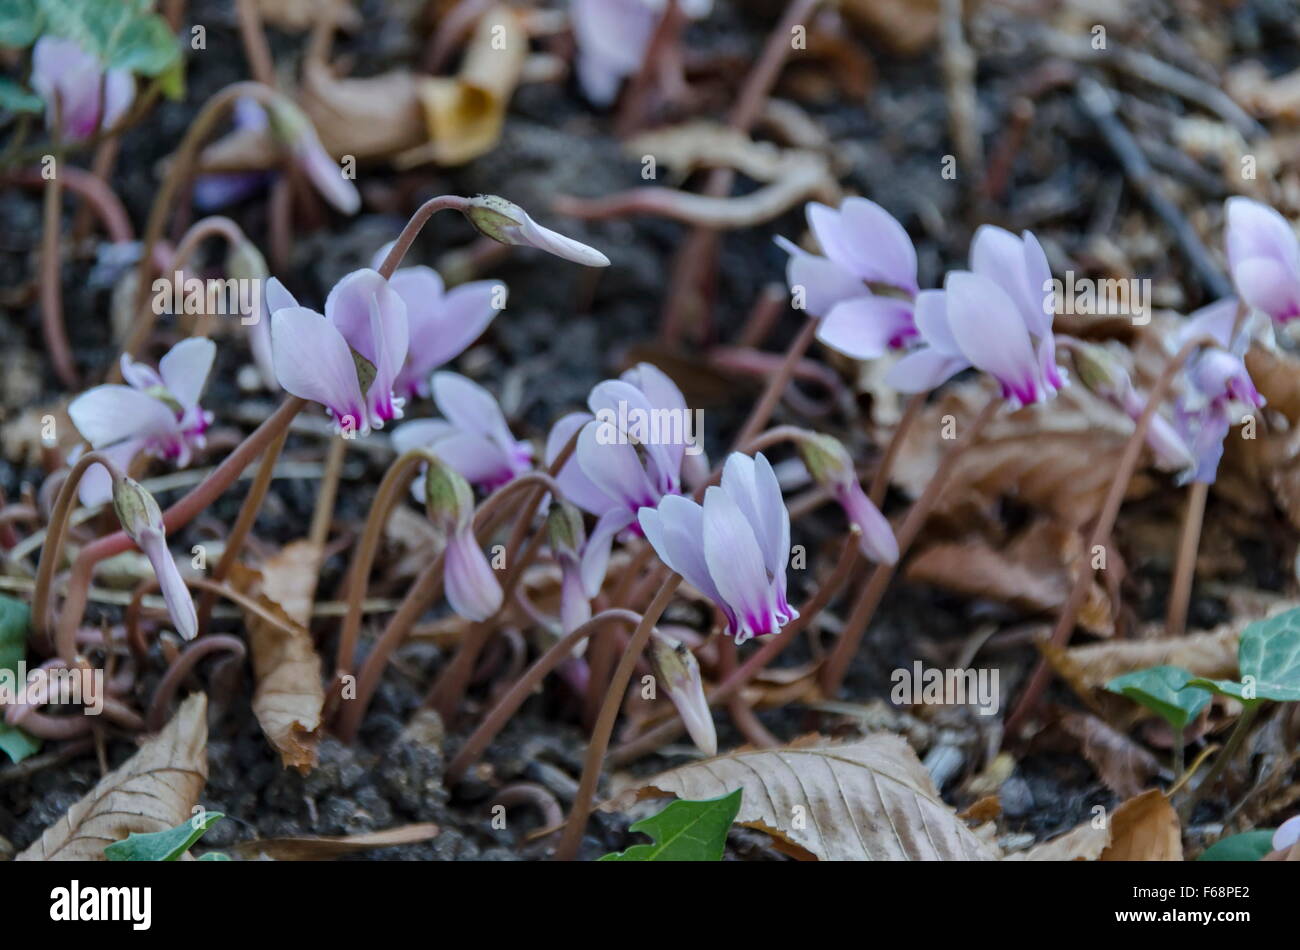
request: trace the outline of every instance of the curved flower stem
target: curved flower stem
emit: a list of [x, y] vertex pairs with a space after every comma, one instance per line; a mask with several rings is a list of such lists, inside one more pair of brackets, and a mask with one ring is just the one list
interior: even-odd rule
[[[307, 404], [305, 400], [292, 396], [286, 398], [279, 408], [238, 446], [198, 485], [163, 513], [165, 529], [169, 532], [177, 531], [213, 503], [257, 456], [271, 440], [287, 429], [293, 419]], [[123, 530], [98, 539], [84, 546], [73, 563], [55, 633], [55, 644], [60, 656], [70, 660], [76, 655], [75, 634], [84, 613], [94, 569], [100, 561], [133, 548], [134, 544]]]
[[1210, 770], [1200, 782], [1189, 790], [1186, 797], [1177, 809], [1181, 823], [1185, 827], [1192, 817], [1195, 807], [1214, 785], [1229, 763], [1235, 758], [1243, 743], [1261, 705], [1261, 701], [1251, 701], [1245, 703], [1235, 727], [1223, 749], [1216, 758]]
[[251, 73], [258, 82], [273, 88], [277, 85], [272, 56], [263, 28], [259, 9], [255, 0], [236, 0], [235, 4], [240, 35]]
[[[821, 683], [824, 694], [832, 698], [837, 695], [850, 664], [898, 566], [878, 564], [854, 603], [841, 635], [821, 672]], [[956, 463], [969, 447], [974, 444], [1003, 401], [999, 394], [991, 399], [967, 428], [961, 439], [945, 454], [922, 493], [909, 509], [896, 535], [900, 561], [920, 531], [938, 499]]]
[[1181, 637], [1185, 631], [1189, 605], [1194, 578], [1197, 553], [1209, 486], [1206, 482], [1198, 481], [1192, 483], [1188, 492], [1182, 530], [1168, 606], [1165, 637]]
[[[57, 172], [46, 184], [43, 206], [43, 221], [40, 262], [39, 292], [44, 340], [57, 374], [62, 384], [69, 389], [78, 389], [79, 381], [74, 358], [63, 321], [60, 258], [60, 227], [62, 207], [62, 180]], [[56, 160], [62, 162], [61, 153]]]
[[46, 188], [56, 181], [83, 200], [82, 208], [89, 208], [94, 211], [110, 241], [114, 243], [123, 243], [133, 240], [133, 231], [130, 219], [118, 196], [104, 180], [81, 168], [70, 166], [64, 161], [55, 181], [47, 180], [34, 170], [14, 171], [7, 176], [8, 180], [24, 186]]
[[642, 619], [641, 615], [631, 610], [612, 608], [598, 614], [552, 645], [510, 688], [500, 699], [469, 737], [447, 768], [445, 781], [448, 786], [454, 786], [467, 770], [478, 758], [545, 676], [570, 656], [574, 647], [608, 621], [620, 620], [635, 624]]
[[870, 483], [868, 495], [873, 504], [879, 508], [883, 502], [889, 486], [889, 479], [893, 465], [904, 441], [925, 403], [928, 393], [916, 393], [909, 398]]
[[[1218, 346], [1217, 339], [1208, 335], [1203, 335], [1187, 342], [1167, 363], [1147, 396], [1147, 401], [1126, 444], [1109, 490], [1087, 546], [1081, 554], [1083, 563], [1077, 573], [1069, 596], [1062, 609], [1050, 640], [1052, 646], [1063, 647], [1070, 639], [1077, 615], [1083, 604], [1094, 575], [1088, 565], [1093, 552], [1106, 547], [1130, 480], [1137, 464], [1146, 435], [1152, 420], [1169, 391], [1175, 376], [1195, 351], [1204, 346]], [[1045, 659], [1040, 658], [1016, 707], [1006, 721], [1003, 734], [1010, 738], [1036, 705], [1051, 676], [1051, 671]]]
[[[78, 485], [87, 469], [94, 464], [103, 464], [112, 472], [118, 468], [98, 452], [90, 451], [80, 457], [61, 486], [50, 517], [35, 579], [31, 621], [33, 634], [39, 639], [47, 639], [49, 634], [50, 596], [53, 576], [60, 562], [69, 519], [76, 502]], [[72, 654], [61, 656], [65, 662], [70, 664], [74, 661], [75, 648]]]
[[456, 210], [463, 213], [468, 209], [469, 201], [464, 197], [452, 195], [444, 195], [427, 200], [410, 218], [393, 245], [378, 271], [385, 279], [390, 278], [398, 267], [414, 241], [429, 219], [437, 212], [443, 210]]
[[648, 642], [653, 629], [683, 579], [672, 573], [664, 582], [639, 622], [614, 674], [588, 745], [578, 791], [555, 853], [556, 860], [572, 860], [576, 858], [591, 809], [605, 754], [626, 689], [638, 659]]
[[759, 433], [767, 423], [790, 382], [796, 365], [806, 352], [816, 335], [819, 321], [807, 316], [802, 328], [787, 350], [778, 370], [770, 379], [766, 389], [737, 436], [734, 444], [738, 446], [745, 445]]
[[356, 546], [349, 570], [345, 598], [349, 607], [341, 625], [335, 663], [335, 680], [352, 673], [369, 576], [382, 536], [383, 530], [393, 509], [414, 478], [418, 465], [430, 459], [430, 454], [422, 448], [405, 453], [397, 458], [386, 471], [370, 507], [361, 537]]
[[247, 649], [243, 641], [237, 637], [225, 634], [214, 634], [198, 638], [178, 656], [165, 673], [156, 688], [145, 718], [145, 730], [151, 733], [159, 731], [165, 724], [172, 699], [181, 683], [204, 657], [215, 652], [229, 653], [237, 663], [247, 656]]
[[325, 462], [324, 473], [317, 497], [309, 530], [308, 539], [311, 544], [317, 547], [323, 546], [328, 539], [333, 520], [336, 497], [347, 449], [347, 440], [337, 436], [331, 438]]
[[[218, 584], [222, 583], [232, 568], [257, 518], [263, 501], [273, 478], [275, 466], [287, 438], [287, 426], [267, 447], [261, 458], [257, 472], [241, 506], [235, 523], [227, 537], [221, 557], [211, 572], [211, 579]], [[197, 607], [199, 637], [207, 632], [211, 614], [218, 592], [206, 588]]]
[[[365, 712], [379, 684], [390, 657], [406, 638], [417, 620], [443, 591], [443, 556], [442, 552], [420, 573], [361, 666], [357, 677], [355, 698], [348, 700], [338, 713], [335, 731], [341, 740], [349, 743], [354, 740]], [[480, 535], [494, 523], [494, 517], [514, 494], [540, 480], [550, 481], [549, 476], [539, 472], [532, 472], [508, 483], [483, 502], [475, 514], [474, 527]], [[502, 602], [509, 603], [508, 595]]]
[[[240, 98], [249, 97], [263, 104], [273, 102], [278, 95], [274, 90], [260, 82], [244, 81], [227, 86], [208, 100], [188, 128], [155, 197], [142, 239], [143, 247], [137, 274], [136, 297], [133, 312], [135, 319], [123, 349], [126, 354], [135, 356], [148, 338], [157, 318], [149, 304], [154, 248], [162, 238], [167, 219], [174, 208], [183, 184], [188, 181], [201, 145]], [[115, 362], [109, 372], [110, 382], [120, 378], [120, 369]]]
[[[802, 608], [799, 616], [776, 636], [765, 638], [759, 648], [708, 693], [707, 701], [711, 708], [727, 701], [735, 695], [782, 652], [825, 608], [840, 589], [858, 560], [859, 527], [852, 525], [842, 545], [834, 570]], [[608, 758], [612, 765], [620, 766], [657, 749], [683, 733], [684, 727], [675, 710], [671, 718], [643, 734], [614, 749]]]

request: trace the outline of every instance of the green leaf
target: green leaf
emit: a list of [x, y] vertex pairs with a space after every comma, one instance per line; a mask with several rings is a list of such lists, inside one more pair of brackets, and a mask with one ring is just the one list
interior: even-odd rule
[[[18, 667], [26, 658], [28, 628], [30, 621], [30, 609], [25, 603], [0, 594], [0, 683], [6, 691], [19, 691], [26, 685], [18, 678]], [[0, 747], [15, 764], [36, 753], [41, 747], [41, 741], [18, 728], [7, 726], [0, 717]]]
[[719, 861], [722, 856], [728, 830], [740, 808], [743, 790], [738, 789], [730, 794], [717, 798], [700, 801], [676, 800], [659, 813], [632, 824], [629, 829], [649, 835], [656, 843], [635, 845], [622, 852], [604, 855], [600, 861]]
[[93, 53], [107, 68], [116, 68], [147, 76], [157, 76], [169, 69], [180, 56], [179, 43], [163, 18], [152, 12], [149, 0], [38, 0], [49, 22], [49, 32], [75, 40], [86, 50]]
[[199, 861], [229, 861], [233, 860], [227, 854], [220, 852], [208, 852], [198, 858]]
[[1202, 861], [1257, 861], [1272, 851], [1272, 838], [1274, 833], [1273, 829], [1258, 829], [1222, 838], [1203, 852], [1197, 860]]
[[1248, 703], [1269, 700], [1281, 702], [1300, 701], [1300, 607], [1270, 618], [1253, 622], [1242, 632], [1239, 642], [1238, 657], [1240, 681], [1194, 679], [1190, 683]]
[[175, 861], [200, 839], [209, 827], [225, 815], [215, 812], [204, 812], [200, 821], [198, 816], [168, 830], [152, 833], [131, 833], [127, 839], [109, 844], [104, 850], [107, 859], [113, 861]]
[[37, 0], [0, 0], [0, 47], [23, 48], [33, 43], [40, 31], [41, 21], [41, 11]]
[[40, 113], [44, 108], [44, 102], [40, 97], [29, 91], [11, 79], [0, 77], [0, 110], [16, 113]]
[[1201, 688], [1187, 686], [1193, 678], [1189, 672], [1179, 667], [1165, 665], [1137, 671], [1117, 677], [1106, 684], [1105, 689], [1123, 695], [1160, 715], [1175, 730], [1181, 732], [1211, 700], [1211, 693]]

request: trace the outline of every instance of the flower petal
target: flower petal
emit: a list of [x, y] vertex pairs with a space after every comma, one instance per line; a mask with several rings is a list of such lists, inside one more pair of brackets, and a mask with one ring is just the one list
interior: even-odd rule
[[633, 522], [634, 516], [631, 510], [624, 508], [615, 508], [607, 511], [599, 517], [582, 551], [580, 569], [583, 587], [588, 597], [594, 598], [600, 591], [606, 575], [612, 544], [616, 536]]
[[[588, 478], [577, 461], [576, 450], [555, 477], [566, 499], [589, 513], [599, 515], [620, 504], [600, 489]], [[548, 435], [544, 456], [546, 467], [551, 467], [567, 444], [592, 418], [588, 413], [576, 412], [565, 415], [554, 424]]]
[[925, 347], [909, 353], [888, 369], [885, 380], [888, 385], [902, 393], [919, 393], [931, 391], [972, 364], [964, 358], [948, 356], [932, 347]]
[[826, 257], [809, 253], [783, 237], [777, 236], [774, 241], [790, 255], [787, 265], [787, 283], [792, 293], [801, 296], [805, 312], [815, 317], [823, 317], [837, 302], [870, 293], [861, 278]]
[[816, 335], [821, 342], [854, 359], [866, 360], [878, 358], [890, 349], [899, 347], [915, 334], [912, 302], [881, 296], [862, 296], [837, 303], [820, 323]]
[[369, 431], [369, 422], [351, 351], [342, 334], [327, 318], [306, 308], [292, 307], [277, 309], [272, 316], [272, 349], [276, 376], [281, 386], [292, 394], [320, 404], [331, 412], [340, 427], [363, 433]]
[[162, 594], [177, 633], [185, 640], [193, 640], [197, 633], [197, 617], [192, 597], [166, 544], [165, 536], [155, 528], [148, 528], [140, 533], [139, 545], [153, 567]]
[[1225, 205], [1226, 223], [1226, 247], [1230, 268], [1235, 273], [1238, 267], [1248, 260], [1261, 258], [1275, 261], [1292, 281], [1300, 271], [1300, 242], [1288, 220], [1269, 205], [1245, 197], [1235, 196], [1228, 199]]
[[493, 616], [502, 607], [503, 591], [471, 528], [452, 535], [444, 552], [444, 583], [447, 602], [458, 615], [474, 622], [482, 622]]
[[212, 340], [202, 337], [189, 337], [174, 346], [160, 361], [159, 370], [162, 381], [170, 393], [183, 408], [192, 408], [198, 404], [215, 359], [216, 347]]
[[724, 610], [730, 620], [735, 617], [732, 609], [719, 592], [708, 569], [703, 546], [703, 508], [696, 502], [678, 495], [670, 495], [663, 498], [657, 508], [645, 507], [638, 512], [638, 521], [647, 539], [663, 563]]
[[352, 181], [344, 176], [342, 166], [332, 158], [324, 148], [314, 130], [308, 127], [301, 130], [292, 150], [294, 160], [325, 200], [344, 214], [353, 215], [359, 210], [361, 203], [360, 195]]
[[78, 397], [70, 404], [68, 412], [79, 433], [97, 450], [127, 439], [174, 438], [179, 432], [175, 415], [165, 403], [139, 390], [123, 385], [107, 384], [95, 387]]
[[711, 486], [706, 492], [703, 507], [703, 549], [709, 573], [719, 593], [736, 615], [734, 633], [738, 643], [750, 637], [777, 632], [775, 592], [764, 565], [763, 554], [753, 528], [730, 495], [719, 486]]
[[644, 506], [653, 505], [660, 496], [651, 481], [634, 446], [626, 442], [603, 440], [600, 434], [605, 423], [594, 421], [584, 426], [579, 435], [575, 454], [579, 465], [589, 480], [603, 493], [634, 512]]
[[960, 271], [948, 273], [945, 285], [950, 330], [963, 355], [975, 366], [999, 379], [1011, 401], [1029, 404], [1041, 397], [1039, 361], [1026, 327], [1013, 301], [997, 283], [981, 275]]

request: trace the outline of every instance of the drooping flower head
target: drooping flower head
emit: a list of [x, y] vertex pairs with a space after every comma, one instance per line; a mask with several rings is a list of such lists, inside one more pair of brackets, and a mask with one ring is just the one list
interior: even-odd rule
[[892, 349], [906, 348], [916, 337], [913, 301], [918, 292], [916, 251], [903, 225], [877, 204], [862, 197], [849, 197], [836, 209], [814, 201], [805, 206], [808, 223], [825, 256], [810, 254], [782, 237], [776, 242], [791, 255], [787, 267], [787, 282], [811, 316], [821, 318], [816, 337], [828, 346], [855, 359], [875, 359]]
[[607, 380], [594, 387], [587, 400], [591, 413], [573, 413], [561, 418], [552, 428], [546, 444], [546, 463], [551, 466], [576, 432], [578, 436], [575, 452], [556, 478], [567, 499], [598, 518], [583, 552], [583, 579], [591, 596], [598, 592], [606, 570], [612, 541], [619, 532], [637, 525], [637, 512], [643, 507], [656, 505], [662, 497], [681, 492], [683, 471], [699, 468], [703, 456], [694, 450], [699, 443], [687, 444], [684, 428], [663, 425], [654, 433], [638, 426], [640, 420], [686, 419], [688, 410], [680, 390], [662, 371], [644, 362], [615, 380]]
[[327, 297], [324, 315], [300, 305], [274, 277], [267, 285], [267, 305], [271, 312], [272, 357], [277, 379], [286, 391], [326, 407], [341, 432], [365, 433], [401, 416], [405, 400], [394, 393], [395, 384], [408, 352], [408, 333], [406, 305], [390, 284], [374, 270], [362, 269], [347, 275], [336, 284]]
[[500, 609], [504, 595], [494, 572], [477, 540], [473, 526], [475, 508], [472, 492], [467, 481], [446, 464], [436, 460], [429, 463], [424, 481], [426, 510], [433, 525], [444, 543], [444, 590], [449, 604], [458, 615], [475, 622], [485, 621]]
[[[571, 0], [570, 16], [577, 47], [576, 71], [583, 93], [597, 106], [607, 106], [616, 98], [623, 80], [640, 69], [657, 25], [666, 6], [665, 0]], [[710, 12], [713, 0], [679, 0], [680, 10], [692, 19], [702, 18]]]
[[[547, 515], [547, 535], [552, 554], [561, 570], [560, 614], [563, 632], [568, 635], [592, 618], [590, 600], [581, 577], [581, 555], [586, 542], [586, 535], [581, 514], [568, 502], [553, 499]], [[580, 656], [585, 649], [586, 639], [574, 649], [574, 656]]]
[[[488, 492], [507, 483], [532, 468], [533, 449], [530, 444], [513, 438], [501, 409], [487, 390], [463, 376], [447, 371], [434, 373], [432, 380], [433, 398], [445, 419], [419, 419], [402, 424], [393, 432], [393, 447], [399, 453], [426, 447], [470, 483]], [[418, 481], [412, 486], [419, 498], [423, 483]]]
[[310, 119], [292, 102], [284, 96], [277, 96], [264, 107], [269, 129], [278, 141], [288, 149], [293, 160], [324, 198], [339, 211], [350, 215], [359, 210], [361, 202], [360, 196], [353, 182], [343, 174], [343, 169], [324, 148]]
[[972, 366], [994, 377], [1001, 385], [1004, 397], [1014, 408], [1050, 400], [1064, 384], [1064, 377], [1055, 360], [1055, 341], [1052, 331], [1051, 274], [1045, 254], [1035, 237], [1028, 230], [1018, 237], [1002, 229], [983, 224], [972, 239], [970, 258], [971, 270], [949, 272], [943, 291], [923, 291], [916, 298], [916, 324], [923, 344], [892, 367], [886, 377], [888, 383], [903, 392], [923, 392], [934, 388], [961, 370]]
[[76, 41], [47, 35], [39, 38], [33, 48], [31, 84], [44, 101], [47, 127], [53, 128], [58, 115], [60, 136], [70, 142], [85, 140], [99, 131], [111, 128], [126, 111], [134, 99], [135, 83], [129, 71], [121, 69], [105, 70], [96, 57], [82, 48]]
[[719, 607], [727, 618], [728, 632], [739, 644], [752, 637], [774, 634], [799, 614], [787, 601], [786, 570], [790, 545], [790, 521], [775, 474], [763, 454], [752, 458], [736, 452], [727, 459], [720, 485], [707, 488], [703, 505], [680, 495], [667, 495], [654, 507], [643, 507], [638, 514], [639, 523], [660, 559]]
[[[120, 366], [126, 385], [106, 384], [92, 388], [71, 402], [68, 412], [79, 433], [98, 451], [125, 472], [140, 452], [169, 461], [182, 469], [190, 463], [193, 451], [205, 445], [204, 433], [214, 417], [198, 405], [215, 357], [215, 345], [210, 339], [194, 337], [178, 343], [161, 359], [157, 371], [123, 353]], [[108, 471], [95, 464], [84, 475], [79, 486], [80, 499], [84, 505], [100, 505], [110, 500], [112, 489]]]
[[[396, 269], [389, 282], [406, 306], [410, 343], [406, 361], [398, 375], [395, 386], [398, 393], [408, 397], [429, 396], [429, 378], [432, 371], [450, 362], [467, 349], [484, 331], [505, 303], [505, 284], [495, 280], [473, 281], [447, 290], [438, 272], [426, 266], [413, 266]], [[372, 262], [372, 267], [378, 271], [392, 244], [380, 248]]]
[[1168, 341], [1168, 348], [1175, 352], [1190, 340], [1208, 334], [1220, 345], [1202, 348], [1188, 360], [1178, 380], [1174, 411], [1174, 424], [1195, 458], [1195, 467], [1184, 476], [1183, 481], [1214, 483], [1222, 456], [1224, 440], [1233, 425], [1240, 421], [1243, 413], [1262, 406], [1265, 401], [1256, 389], [1242, 358], [1250, 344], [1250, 333], [1245, 321], [1237, 327], [1238, 301], [1229, 297], [1194, 312], [1181, 330]]
[[1300, 316], [1300, 242], [1289, 222], [1274, 209], [1260, 202], [1242, 197], [1231, 197], [1226, 202], [1226, 244], [1228, 261], [1236, 291], [1246, 304], [1267, 314], [1277, 323], [1286, 323]]
[[663, 687], [676, 708], [687, 731], [698, 748], [708, 757], [717, 753], [716, 731], [705, 692], [703, 681], [696, 658], [686, 645], [654, 630], [647, 651], [656, 677]]
[[497, 195], [480, 195], [468, 201], [464, 214], [480, 233], [502, 244], [534, 247], [556, 256], [585, 266], [604, 267], [610, 264], [608, 257], [598, 250], [538, 224], [519, 206]]
[[179, 635], [186, 640], [193, 639], [197, 633], [197, 617], [192, 597], [166, 544], [165, 526], [160, 509], [152, 495], [137, 482], [127, 477], [119, 469], [111, 472], [111, 492], [115, 512], [124, 531], [146, 556], [154, 570], [169, 613]]
[[820, 433], [810, 433], [797, 443], [802, 458], [810, 474], [817, 483], [827, 488], [844, 511], [850, 523], [861, 531], [858, 543], [861, 553], [871, 561], [891, 565], [898, 561], [899, 547], [889, 522], [863, 490], [847, 450], [837, 439]]

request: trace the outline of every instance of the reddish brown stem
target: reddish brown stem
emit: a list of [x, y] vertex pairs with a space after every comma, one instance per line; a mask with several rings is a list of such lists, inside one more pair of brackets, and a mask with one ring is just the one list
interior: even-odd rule
[[779, 368], [769, 381], [768, 386], [735, 439], [735, 445], [744, 445], [756, 436], [767, 423], [791, 380], [795, 367], [815, 338], [818, 325], [816, 320], [806, 319], [799, 333], [789, 347]]
[[1193, 482], [1188, 492], [1181, 535], [1169, 601], [1166, 628], [1166, 637], [1181, 637], [1185, 630], [1196, 565], [1197, 553], [1209, 486], [1207, 482]]

